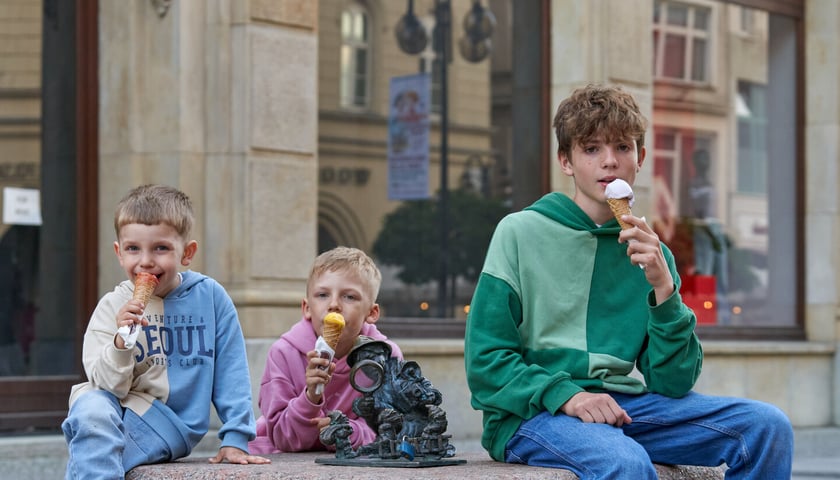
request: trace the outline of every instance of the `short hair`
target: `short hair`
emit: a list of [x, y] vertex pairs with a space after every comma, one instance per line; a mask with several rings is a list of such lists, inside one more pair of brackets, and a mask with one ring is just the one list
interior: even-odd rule
[[644, 146], [644, 138], [648, 123], [632, 95], [618, 86], [592, 84], [577, 89], [559, 105], [553, 121], [553, 125], [558, 143], [558, 152], [566, 155], [570, 160], [573, 146], [583, 144], [600, 135], [604, 135], [607, 143], [624, 138], [631, 138], [636, 140], [638, 150]]
[[381, 273], [375, 263], [365, 252], [356, 248], [340, 246], [322, 253], [316, 257], [309, 275], [306, 288], [307, 296], [312, 281], [326, 272], [349, 272], [357, 275], [367, 288], [373, 302], [377, 299], [381, 282]]
[[190, 234], [194, 221], [194, 214], [192, 204], [188, 196], [176, 188], [168, 186], [148, 184], [134, 188], [117, 204], [114, 220], [114, 226], [117, 238], [122, 227], [129, 224], [138, 224], [151, 225], [166, 224], [172, 226], [182, 238], [186, 239]]

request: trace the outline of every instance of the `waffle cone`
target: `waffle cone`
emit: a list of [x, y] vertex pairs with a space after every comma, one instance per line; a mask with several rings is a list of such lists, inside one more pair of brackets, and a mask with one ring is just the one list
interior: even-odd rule
[[329, 346], [334, 350], [338, 344], [341, 333], [345, 325], [344, 317], [338, 313], [331, 312], [325, 316], [323, 323], [322, 336]]
[[630, 206], [630, 202], [629, 198], [614, 199], [608, 198], [607, 201], [613, 214], [620, 225], [622, 230], [632, 228], [634, 226], [620, 220], [622, 215], [631, 215], [632, 213]]
[[133, 299], [138, 299], [145, 305], [147, 304], [155, 288], [159, 282], [157, 278], [153, 275], [145, 272], [142, 272], [135, 275]]

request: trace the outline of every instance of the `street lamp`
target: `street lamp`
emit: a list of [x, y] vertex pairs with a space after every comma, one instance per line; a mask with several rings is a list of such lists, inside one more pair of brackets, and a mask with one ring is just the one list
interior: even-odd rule
[[[440, 162], [441, 166], [439, 202], [440, 250], [438, 285], [438, 317], [448, 317], [447, 295], [449, 252], [448, 243], [449, 229], [448, 196], [448, 85], [447, 74], [451, 37], [451, 0], [435, 0], [434, 14], [435, 24], [432, 43], [435, 54], [435, 61], [439, 68], [441, 89], [440, 98]], [[480, 0], [474, 0], [472, 7], [466, 16], [463, 23], [466, 34], [459, 42], [459, 48], [466, 61], [478, 62], [486, 58], [490, 50], [490, 39], [495, 23], [495, 16], [481, 5]], [[408, 0], [408, 10], [398, 23], [395, 29], [398, 45], [403, 52], [413, 55], [424, 50], [428, 42], [428, 35], [413, 12], [413, 0]]]

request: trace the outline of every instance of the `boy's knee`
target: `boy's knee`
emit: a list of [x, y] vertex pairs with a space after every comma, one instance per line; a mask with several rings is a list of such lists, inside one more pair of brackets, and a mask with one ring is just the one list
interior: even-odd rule
[[758, 426], [763, 426], [769, 429], [777, 430], [781, 434], [789, 433], [792, 437], [793, 431], [791, 423], [787, 415], [780, 409], [774, 405], [767, 403], [756, 401], [754, 405], [751, 417], [755, 419]]
[[106, 419], [114, 419], [119, 417], [117, 410], [119, 403], [112, 393], [101, 390], [94, 390], [85, 393], [78, 397], [74, 402], [69, 412], [68, 419], [73, 418], [83, 418], [86, 422], [97, 418]]
[[782, 410], [775, 406], [768, 404], [768, 407], [764, 413], [762, 421], [768, 423], [768, 428], [772, 428], [777, 439], [780, 440], [789, 440], [792, 446], [794, 434], [792, 425], [789, 418]]

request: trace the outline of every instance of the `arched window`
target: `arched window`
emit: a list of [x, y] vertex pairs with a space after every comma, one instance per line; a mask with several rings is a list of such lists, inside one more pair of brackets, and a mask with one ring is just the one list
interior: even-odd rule
[[359, 108], [365, 108], [369, 107], [370, 93], [371, 41], [370, 34], [370, 17], [367, 10], [361, 5], [357, 3], [352, 3], [342, 12], [341, 21], [341, 59], [340, 98], [342, 107]]

